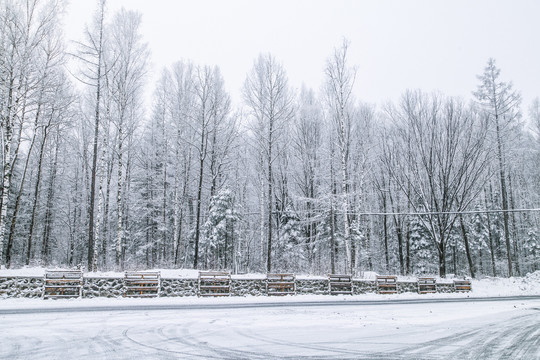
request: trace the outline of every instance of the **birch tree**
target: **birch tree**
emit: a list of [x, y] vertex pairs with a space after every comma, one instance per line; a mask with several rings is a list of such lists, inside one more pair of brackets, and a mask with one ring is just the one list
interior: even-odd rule
[[0, 266], [4, 265], [4, 249], [6, 230], [6, 217], [10, 199], [9, 195], [12, 188], [12, 175], [19, 156], [22, 140], [22, 132], [29, 114], [34, 113], [34, 106], [39, 95], [44, 72], [39, 67], [44, 64], [43, 48], [47, 48], [58, 36], [57, 27], [57, 12], [61, 11], [61, 4], [57, 1], [50, 1], [28, 0], [23, 5], [13, 1], [4, 1], [0, 3], [0, 122], [2, 141], [2, 184], [0, 196]]

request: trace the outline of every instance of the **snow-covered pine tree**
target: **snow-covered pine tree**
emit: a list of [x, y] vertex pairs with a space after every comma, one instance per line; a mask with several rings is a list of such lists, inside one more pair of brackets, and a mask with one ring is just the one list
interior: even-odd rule
[[201, 254], [206, 254], [205, 263], [207, 267], [217, 269], [236, 270], [235, 256], [236, 240], [238, 238], [237, 223], [241, 220], [235, 202], [234, 195], [229, 189], [225, 188], [220, 191], [210, 199], [210, 205], [207, 218], [202, 228]]
[[413, 271], [422, 274], [432, 274], [437, 273], [437, 252], [433, 241], [430, 236], [430, 234], [421, 221], [420, 221], [417, 216], [411, 218], [410, 224], [411, 228], [410, 232], [411, 242], [411, 254], [414, 260], [413, 261], [414, 267]]

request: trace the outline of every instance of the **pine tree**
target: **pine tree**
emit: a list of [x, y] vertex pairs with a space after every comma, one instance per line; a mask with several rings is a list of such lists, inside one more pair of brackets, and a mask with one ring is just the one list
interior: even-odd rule
[[239, 234], [237, 225], [240, 220], [239, 212], [236, 206], [233, 194], [229, 189], [223, 189], [211, 198], [210, 202], [210, 206], [207, 219], [202, 228], [202, 241], [203, 253], [207, 254], [207, 264], [217, 269], [236, 269], [235, 255], [236, 249], [235, 245]]

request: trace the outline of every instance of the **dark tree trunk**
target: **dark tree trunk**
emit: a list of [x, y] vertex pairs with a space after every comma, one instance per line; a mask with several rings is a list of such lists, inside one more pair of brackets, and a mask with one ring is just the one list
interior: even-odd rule
[[484, 201], [486, 213], [487, 222], [488, 230], [488, 236], [489, 240], [490, 252], [492, 268], [492, 273], [494, 277], [496, 277], [495, 252], [493, 237], [493, 235], [491, 226], [490, 213], [486, 211], [488, 211], [487, 192], [486, 188], [484, 188]]
[[107, 188], [105, 196], [105, 205], [103, 218], [102, 251], [102, 263], [104, 268], [107, 268], [108, 255], [108, 251], [109, 223], [110, 199], [110, 186], [112, 178], [113, 166], [113, 159], [111, 159], [107, 167], [107, 177], [106, 184]]
[[101, 95], [101, 76], [102, 54], [103, 31], [104, 11], [104, 2], [101, 2], [100, 17], [98, 51], [97, 73], [96, 84], [96, 95], [95, 118], [94, 129], [93, 148], [92, 161], [91, 176], [90, 195], [88, 215], [89, 215], [88, 232], [88, 250], [87, 265], [89, 271], [97, 271], [94, 267], [94, 224], [95, 194], [96, 187], [97, 167], [98, 140], [99, 136], [100, 111]]
[[455, 245], [453, 246], [452, 247], [452, 257], [453, 269], [453, 273], [456, 274], [457, 270], [457, 258], [456, 249]]
[[383, 232], [384, 240], [385, 262], [385, 266], [387, 273], [389, 270], [389, 261], [388, 240], [388, 229], [387, 218], [386, 211], [387, 213], [386, 195], [384, 194], [382, 195], [383, 199], [383, 214], [384, 212], [383, 219]]
[[467, 232], [464, 224], [462, 215], [460, 213], [460, 226], [465, 246], [467, 258], [469, 266], [470, 272], [472, 278], [475, 278], [475, 272], [470, 249]]
[[[511, 213], [512, 219], [512, 223], [513, 245], [513, 257], [514, 265], [516, 272], [516, 276], [520, 276], [519, 258], [518, 243], [519, 238], [517, 232], [517, 228], [515, 214], [514, 212]], [[508, 177], [508, 182], [511, 209], [515, 209], [515, 205], [513, 193], [512, 180], [512, 176], [511, 173]]]
[[200, 164], [198, 184], [197, 193], [196, 221], [194, 251], [194, 257], [193, 268], [196, 269], [198, 268], [199, 253], [200, 226], [201, 209], [202, 195], [202, 187], [203, 183], [205, 152], [205, 148], [206, 134], [204, 130], [204, 123], [203, 125], [203, 129], [201, 133], [201, 143], [199, 163]]
[[26, 265], [29, 265], [31, 257], [31, 253], [33, 242], [33, 230], [34, 228], [38, 202], [40, 185], [41, 179], [42, 167], [44, 152], [45, 145], [48, 133], [48, 126], [44, 127], [43, 139], [41, 145], [39, 158], [38, 163], [38, 169], [36, 177], [37, 177], [34, 192], [32, 211], [27, 242]]
[[273, 132], [273, 123], [274, 119], [270, 119], [269, 122], [268, 145], [268, 179], [267, 177], [268, 185], [268, 217], [267, 222], [268, 226], [267, 249], [267, 272], [270, 273], [272, 266], [272, 227], [273, 193], [273, 188], [272, 159], [272, 150], [273, 142], [272, 138]]
[[334, 206], [333, 201], [337, 191], [334, 178], [334, 170], [333, 166], [334, 152], [333, 146], [331, 150], [330, 165], [330, 178], [331, 186], [332, 190], [330, 200], [330, 251], [331, 269], [331, 273], [334, 274], [337, 272], [335, 267], [337, 254], [336, 248], [335, 237], [335, 223]]
[[398, 242], [398, 252], [400, 267], [400, 274], [404, 276], [404, 270], [405, 266], [404, 262], [403, 245], [403, 236], [402, 232], [401, 225], [397, 219], [397, 216], [394, 216], [394, 221], [396, 228], [396, 234]]
[[[444, 246], [442, 246], [438, 245], [439, 263], [439, 275], [442, 279], [446, 277], [446, 250]], [[444, 245], [444, 242], [440, 242], [443, 243]]]
[[50, 239], [53, 218], [52, 213], [53, 212], [54, 194], [56, 177], [57, 173], [58, 155], [60, 144], [60, 135], [58, 130], [56, 141], [55, 153], [51, 171], [49, 186], [47, 193], [47, 199], [43, 233], [42, 237], [43, 239], [42, 254], [42, 258], [45, 264], [48, 264], [50, 260], [50, 246], [51, 248]]
[[505, 177], [504, 163], [502, 149], [502, 142], [500, 132], [499, 118], [495, 114], [496, 128], [497, 144], [499, 169], [500, 185], [502, 201], [503, 218], [504, 228], [505, 241], [507, 254], [508, 270], [508, 275], [509, 277], [513, 276], [512, 265], [512, 257], [510, 237], [509, 220], [508, 210], [509, 208], [507, 195], [506, 176]]

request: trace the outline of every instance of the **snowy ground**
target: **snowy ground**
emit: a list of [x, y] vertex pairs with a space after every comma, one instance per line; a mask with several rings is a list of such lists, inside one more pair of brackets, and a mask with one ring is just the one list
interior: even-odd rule
[[331, 297], [300, 296], [286, 298], [172, 299], [93, 299], [46, 301], [31, 300], [18, 303], [12, 300], [0, 302], [0, 359], [52, 359], [63, 358], [102, 359], [211, 359], [360, 359], [365, 358], [406, 359], [540, 359], [540, 297], [505, 300], [474, 301], [445, 302], [439, 299], [424, 298], [423, 303], [406, 303], [413, 300], [372, 300], [358, 303], [358, 297]]
[[[540, 359], [540, 271], [522, 278], [473, 280], [473, 293], [457, 294], [420, 294], [408, 293], [394, 295], [320, 296], [201, 298], [113, 299], [104, 298], [57, 300], [27, 299], [0, 299], [0, 359], [54, 359], [63, 358], [102, 359], [131, 359], [136, 358], [167, 359], [407, 359]], [[1, 270], [0, 275], [39, 275], [40, 269]], [[169, 277], [193, 277], [189, 272], [171, 272], [162, 275]], [[101, 273], [100, 276], [121, 276], [121, 273]]]
[[[522, 277], [500, 278], [486, 277], [482, 279], [472, 279], [473, 296], [508, 296], [531, 295], [540, 295], [540, 270]], [[46, 268], [36, 267], [16, 269], [0, 269], [0, 277], [5, 276], [30, 276], [43, 277]], [[150, 271], [160, 271], [163, 278], [198, 278], [198, 271], [189, 269], [154, 269]], [[123, 278], [124, 272], [93, 272], [91, 273], [85, 273], [84, 276], [91, 277], [110, 277]], [[257, 273], [253, 274], [231, 275], [235, 279], [263, 279], [267, 276], [264, 274]], [[326, 279], [326, 277], [321, 276], [297, 275], [297, 279]], [[368, 280], [374, 280], [376, 273], [370, 272], [366, 272], [362, 278]], [[398, 276], [398, 280], [407, 281], [416, 281], [416, 277], [410, 277]], [[437, 278], [437, 282], [453, 282], [450, 278], [443, 279]]]

